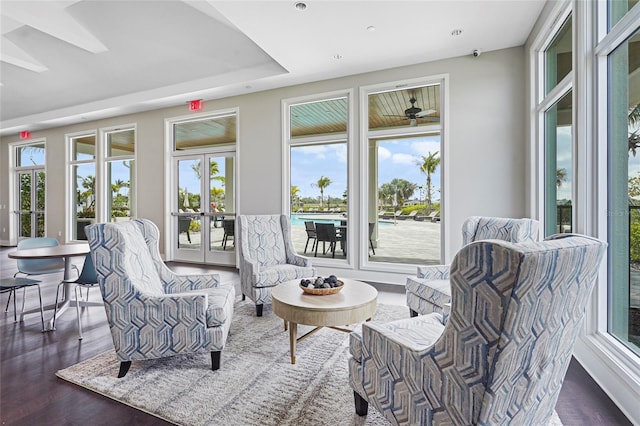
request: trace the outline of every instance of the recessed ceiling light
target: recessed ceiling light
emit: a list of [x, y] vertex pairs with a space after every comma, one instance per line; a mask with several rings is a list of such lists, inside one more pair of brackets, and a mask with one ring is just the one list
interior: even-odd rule
[[335, 54], [334, 56], [333, 54], [333, 59], [338, 60], [342, 59], [344, 57], [340, 54]]
[[372, 32], [376, 30], [376, 27], [374, 26], [369, 26], [365, 29], [368, 29], [366, 30]]
[[457, 36], [461, 35], [462, 31], [461, 29], [455, 29], [451, 31], [451, 35], [453, 36]]
[[295, 8], [298, 10], [302, 11], [306, 9], [307, 7], [307, 5], [303, 2], [296, 2], [295, 4]]

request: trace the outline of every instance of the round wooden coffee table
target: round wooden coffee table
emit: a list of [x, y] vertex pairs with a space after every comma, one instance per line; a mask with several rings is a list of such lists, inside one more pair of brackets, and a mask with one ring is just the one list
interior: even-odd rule
[[[273, 288], [271, 294], [274, 313], [285, 321], [285, 331], [289, 327], [291, 363], [295, 364], [296, 343], [301, 341], [323, 327], [328, 327], [345, 332], [351, 332], [351, 330], [345, 329], [339, 327], [371, 319], [377, 309], [377, 290], [370, 285], [359, 281], [349, 279], [339, 278], [344, 283], [344, 287], [339, 293], [328, 295], [312, 295], [304, 293], [299, 287], [300, 280], [287, 281]], [[301, 337], [297, 337], [297, 324], [316, 326], [317, 327]]]

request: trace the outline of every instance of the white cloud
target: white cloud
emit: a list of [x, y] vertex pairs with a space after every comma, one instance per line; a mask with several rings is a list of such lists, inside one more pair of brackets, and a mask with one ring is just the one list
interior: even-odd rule
[[325, 155], [327, 150], [326, 146], [320, 145], [313, 145], [309, 146], [305, 146], [296, 148], [296, 151], [304, 154], [313, 155], [317, 158], [322, 159], [323, 159], [327, 156]]
[[378, 149], [378, 159], [379, 161], [383, 161], [391, 157], [391, 153], [388, 149], [381, 146], [379, 146]]
[[411, 149], [415, 152], [420, 156], [427, 156], [431, 153], [440, 152], [440, 143], [437, 141], [424, 141], [422, 142], [415, 142], [411, 144]]
[[347, 161], [347, 146], [344, 142], [339, 144], [332, 144], [328, 145], [329, 148], [335, 152], [336, 157], [338, 161], [342, 163], [346, 163]]
[[396, 164], [399, 164], [416, 165], [418, 158], [410, 154], [400, 153], [396, 153], [398, 154], [393, 154], [392, 158], [392, 162]]

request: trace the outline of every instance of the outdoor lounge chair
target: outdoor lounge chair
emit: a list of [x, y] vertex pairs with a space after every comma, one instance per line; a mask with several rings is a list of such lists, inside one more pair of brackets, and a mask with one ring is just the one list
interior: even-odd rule
[[412, 210], [409, 214], [405, 215], [401, 215], [397, 217], [398, 219], [403, 220], [410, 219], [414, 219], [418, 212], [417, 210]]

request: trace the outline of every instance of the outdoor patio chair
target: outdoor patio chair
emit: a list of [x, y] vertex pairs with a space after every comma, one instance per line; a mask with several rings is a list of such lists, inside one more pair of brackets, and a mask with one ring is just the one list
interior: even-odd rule
[[368, 228], [369, 244], [372, 251], [373, 255], [375, 255], [375, 251], [374, 246], [372, 239], [373, 234], [375, 226], [375, 223], [371, 222], [368, 223]]
[[315, 224], [316, 228], [316, 245], [314, 254], [317, 258], [318, 247], [322, 241], [322, 254], [326, 254], [326, 243], [329, 242], [329, 249], [332, 254], [332, 258], [335, 258], [335, 253], [337, 244], [339, 241], [344, 254], [346, 257], [346, 235], [338, 232], [338, 231], [333, 223], [321, 223], [319, 222]]
[[153, 359], [208, 350], [211, 354], [212, 370], [219, 370], [221, 353], [225, 345], [233, 314], [235, 294], [234, 285], [222, 285], [218, 274], [179, 275], [170, 270], [161, 259], [158, 244], [160, 234], [156, 224], [143, 218], [124, 222], [95, 224], [87, 227], [88, 240], [99, 283], [116, 354], [121, 363], [118, 377], [123, 377], [134, 360]]
[[235, 219], [224, 219], [222, 221], [224, 233], [222, 242], [223, 250], [226, 250], [226, 247], [229, 237], [233, 237], [234, 241], [233, 243], [235, 247]]
[[239, 266], [243, 299], [248, 296], [256, 305], [256, 315], [260, 317], [263, 313], [263, 305], [271, 303], [271, 289], [281, 283], [286, 281], [315, 276], [316, 270], [312, 266], [309, 258], [296, 254], [291, 238], [291, 229], [290, 218], [285, 215], [238, 215], [239, 244], [237, 248], [239, 252]]
[[[411, 316], [436, 312], [442, 313], [445, 304], [449, 303], [451, 298], [451, 290], [449, 280], [450, 265], [430, 265], [428, 266], [417, 266], [417, 277], [408, 277], [406, 283], [406, 297]], [[496, 239], [514, 242], [534, 241], [538, 239], [538, 221], [531, 219], [520, 219], [474, 216], [465, 220], [462, 228], [463, 246], [478, 240]]]
[[189, 217], [180, 217], [182, 216], [178, 217], [178, 234], [182, 233], [186, 233], [187, 239], [189, 243], [191, 243], [190, 232], [191, 218]]
[[307, 240], [305, 245], [304, 252], [305, 253], [307, 252], [308, 244], [309, 240], [313, 240], [312, 246], [311, 250], [313, 251], [315, 249], [317, 241], [316, 238], [317, 237], [315, 225], [313, 221], [306, 221], [304, 222], [305, 226], [305, 230], [307, 235]]
[[435, 425], [546, 425], [553, 413], [582, 323], [587, 303], [606, 249], [606, 243], [590, 237], [572, 234], [553, 235], [543, 242], [528, 241], [521, 243], [493, 240], [477, 241], [463, 247], [451, 263], [452, 306], [448, 319], [437, 313], [385, 323], [364, 322], [361, 331], [350, 333], [349, 383], [354, 391], [355, 409], [358, 415], [365, 416], [370, 403], [392, 424]]

